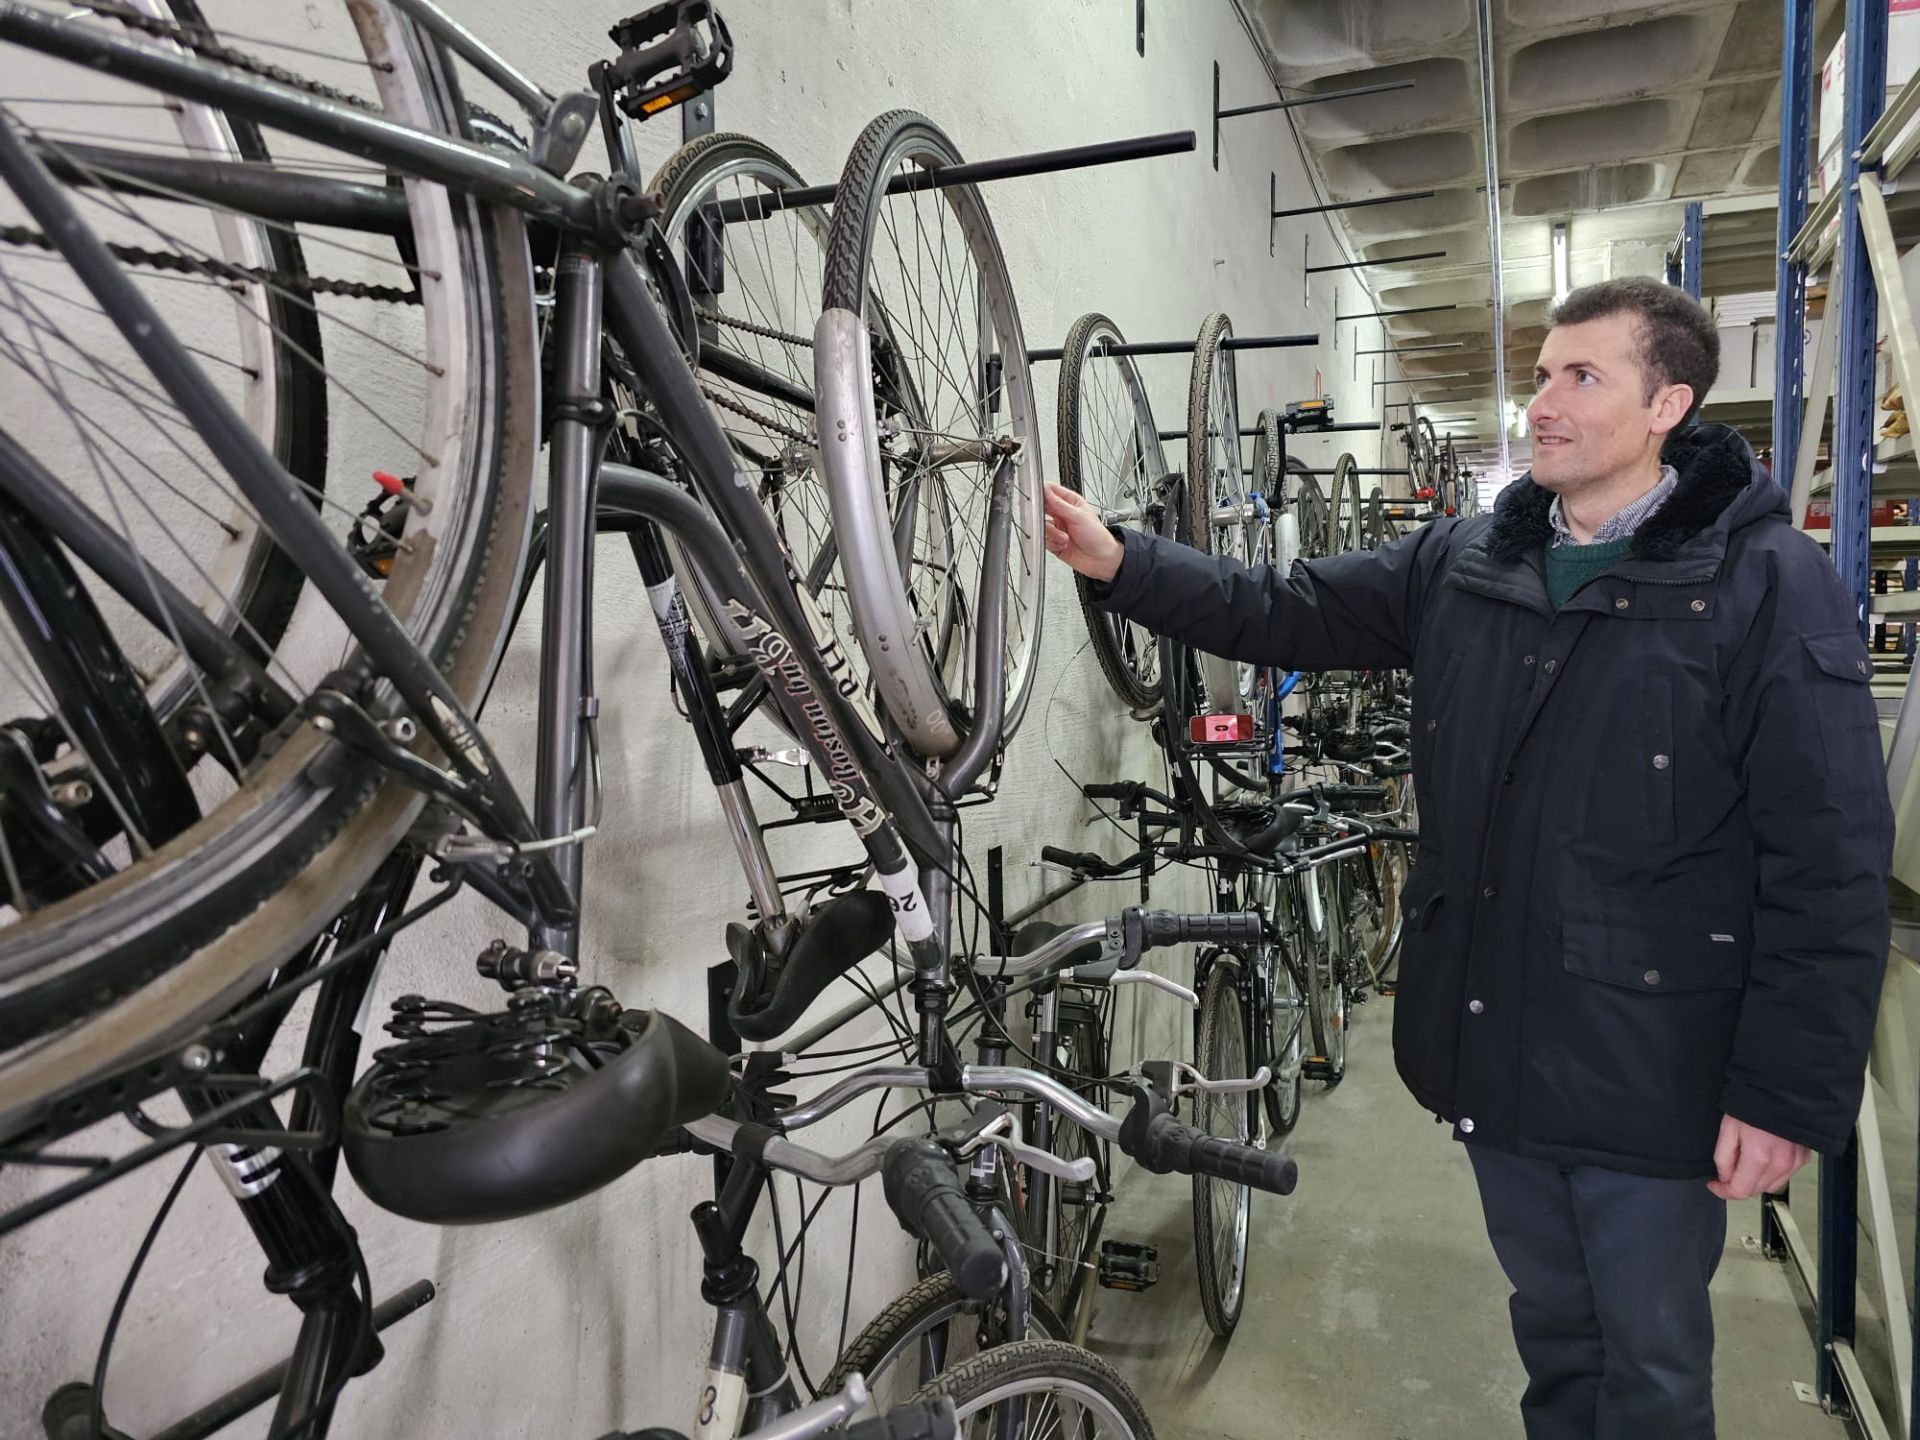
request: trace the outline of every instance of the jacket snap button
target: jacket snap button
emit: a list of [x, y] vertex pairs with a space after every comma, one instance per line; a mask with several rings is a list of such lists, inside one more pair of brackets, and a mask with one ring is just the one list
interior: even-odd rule
[[1483, 889], [1482, 894], [1483, 898], [1488, 899], [1495, 898], [1497, 892], [1494, 886], [1488, 886]]
[[1629, 608], [1629, 600], [1625, 597], [1620, 597], [1615, 600], [1614, 605], [1617, 610], [1624, 610]]
[[1706, 603], [1700, 599], [1696, 599], [1691, 602], [1691, 608], [1695, 613], [1703, 612], [1706, 608]]
[[1531, 655], [1527, 655], [1523, 657], [1523, 665], [1528, 666], [1532, 666], [1535, 662], [1535, 656]]
[[1511, 769], [1503, 773], [1502, 780], [1503, 785], [1510, 785], [1514, 782], [1515, 774]]
[[1653, 767], [1659, 770], [1664, 770], [1668, 768], [1670, 763], [1669, 756], [1662, 754], [1656, 754], [1652, 760]]
[[1648, 970], [1643, 977], [1644, 983], [1650, 986], [1657, 986], [1660, 982], [1660, 973], [1656, 970]]
[[1859, 673], [1866, 673], [1869, 667], [1865, 660], [1856, 661], [1856, 668]]
[[1482, 1014], [1485, 1008], [1483, 1002], [1477, 999], [1475, 999], [1469, 1002], [1469, 1009], [1472, 1014], [1477, 1015]]
[[1429, 719], [1426, 727], [1429, 732], [1437, 730], [1437, 719]]
[[1458, 1123], [1458, 1127], [1462, 1133], [1469, 1134], [1473, 1133], [1475, 1127], [1475, 1123], [1470, 1117], [1462, 1117]]
[[1548, 660], [1543, 667], [1546, 673], [1550, 675], [1556, 672], [1558, 665], [1558, 660]]

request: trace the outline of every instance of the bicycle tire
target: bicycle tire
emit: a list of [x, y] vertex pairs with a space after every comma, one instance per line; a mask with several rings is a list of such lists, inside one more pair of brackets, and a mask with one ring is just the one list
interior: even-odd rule
[[[1251, 1188], [1196, 1173], [1191, 1180], [1197, 1278], [1203, 1314], [1215, 1336], [1230, 1337], [1241, 1316], [1246, 1295], [1251, 1199]], [[1245, 1078], [1250, 1032], [1241, 994], [1239, 964], [1225, 953], [1214, 957], [1202, 989], [1196, 1057], [1199, 1069], [1207, 1079]], [[1195, 1094], [1195, 1126], [1209, 1133], [1249, 1144], [1254, 1138], [1251, 1094]]]
[[1262, 1062], [1272, 1067], [1273, 1079], [1260, 1093], [1270, 1135], [1285, 1136], [1298, 1125], [1304, 1090], [1301, 1063], [1304, 1053], [1305, 1003], [1296, 978], [1294, 966], [1285, 949], [1292, 919], [1284, 912], [1286, 888], [1275, 876], [1261, 880], [1262, 908], [1278, 937], [1262, 948], [1258, 964], [1262, 967], [1265, 993], [1258, 997], [1264, 1001], [1264, 1014], [1257, 1027], [1264, 1041], [1248, 1061], [1257, 1069]]
[[1329, 554], [1349, 553], [1361, 548], [1360, 505], [1356, 458], [1349, 452], [1343, 452], [1336, 460], [1329, 490], [1330, 530]]
[[[1233, 353], [1221, 344], [1233, 334], [1229, 316], [1216, 311], [1204, 319], [1194, 347], [1188, 390], [1188, 446], [1185, 491], [1187, 543], [1207, 553], [1224, 552], [1214, 521], [1215, 511], [1226, 506], [1246, 504], [1246, 484], [1240, 472], [1237, 402]], [[1203, 698], [1211, 713], [1238, 712], [1242, 707], [1239, 672], [1235, 662], [1197, 650], [1195, 656], [1204, 681]], [[1243, 544], [1232, 546], [1232, 551], [1244, 551]], [[1243, 542], [1247, 527], [1239, 526]]]
[[[1096, 661], [1118, 698], [1134, 713], [1150, 713], [1160, 702], [1159, 650], [1148, 631], [1094, 604], [1091, 581], [1076, 573], [1074, 583]], [[1086, 396], [1083, 383], [1089, 358], [1095, 348], [1126, 343], [1118, 328], [1104, 314], [1092, 313], [1077, 318], [1063, 343], [1056, 414], [1060, 483], [1098, 504], [1102, 488], [1086, 470], [1083, 406]], [[1134, 413], [1134, 435], [1147, 473], [1129, 476], [1138, 488], [1157, 483], [1166, 471], [1165, 460], [1138, 371], [1129, 355], [1106, 356], [1118, 368]], [[1134, 528], [1148, 530], [1147, 494], [1115, 497], [1134, 500], [1141, 516]]]
[[1251, 459], [1251, 472], [1248, 478], [1249, 488], [1259, 492], [1272, 507], [1278, 500], [1282, 469], [1281, 459], [1284, 447], [1279, 413], [1271, 409], [1263, 409], [1257, 414]]
[[[925, 168], [963, 163], [957, 148], [931, 120], [910, 110], [883, 113], [866, 127], [850, 152], [837, 191], [826, 260], [821, 324], [845, 343], [816, 346], [816, 391], [822, 431], [844, 420], [849, 444], [822, 446], [834, 526], [855, 623], [882, 702], [915, 751], [927, 757], [952, 755], [978, 703], [949, 672], [957, 661], [964, 683], [974, 674], [970, 638], [949, 653], [946, 637], [955, 605], [967, 611], [963, 624], [980, 613], [978, 589], [941, 602], [937, 615], [922, 615], [896, 549], [895, 514], [881, 470], [871, 325], [879, 321], [872, 277], [874, 241], [888, 203], [888, 186], [903, 163]], [[960, 185], [908, 194], [931, 194], [958, 218], [970, 256], [978, 266], [977, 305], [989, 317], [1000, 366], [992, 413], [1004, 402], [1010, 436], [1015, 440], [1012, 532], [1008, 553], [1007, 644], [1002, 744], [1016, 732], [1032, 690], [1038, 660], [1044, 589], [1043, 489], [1037, 415], [1024, 342], [1007, 267], [978, 186]], [[965, 506], [953, 506], [952, 484], [943, 476], [935, 495], [965, 519]], [[963, 557], [956, 546], [947, 573], [958, 575]], [[941, 635], [937, 649], [921, 637], [929, 629]], [[881, 349], [899, 347], [888, 327]], [[858, 317], [850, 326], [835, 313]]]
[[1340, 868], [1337, 864], [1311, 870], [1303, 882], [1319, 886], [1324, 919], [1323, 934], [1310, 937], [1307, 960], [1309, 1016], [1316, 1055], [1324, 1064], [1323, 1079], [1329, 1090], [1344, 1078], [1347, 1061], [1347, 1024], [1352, 1009], [1344, 975], [1344, 958], [1340, 953], [1343, 924], [1343, 897], [1338, 880]]
[[[961, 1296], [950, 1275], [942, 1270], [919, 1281], [884, 1307], [844, 1349], [823, 1382], [822, 1393], [831, 1393], [841, 1388], [852, 1373], [861, 1373], [874, 1397], [873, 1405], [880, 1409], [891, 1408], [931, 1379], [924, 1375], [903, 1386], [890, 1372], [912, 1345], [939, 1325], [951, 1325], [963, 1318], [979, 1317], [984, 1325], [988, 1318], [981, 1302]], [[1069, 1340], [1066, 1326], [1041, 1295], [1031, 1295], [1030, 1328], [1036, 1339]]]
[[[1152, 1425], [1138, 1397], [1113, 1365], [1094, 1353], [1061, 1341], [1031, 1339], [989, 1349], [934, 1379], [916, 1399], [952, 1398], [963, 1427], [957, 1433], [972, 1440], [997, 1433], [994, 1419], [1023, 1419], [1050, 1396], [1060, 1396], [1081, 1412], [1079, 1422], [1069, 1427], [1018, 1426], [1017, 1434], [1072, 1435], [1075, 1440], [1153, 1440]], [[1021, 1408], [996, 1418], [996, 1410], [1002, 1405]]]
[[1330, 514], [1327, 499], [1318, 477], [1311, 473], [1304, 461], [1290, 455], [1287, 460], [1287, 472], [1293, 477], [1294, 490], [1289, 502], [1295, 513], [1299, 537], [1300, 559], [1321, 558], [1331, 552]]
[[[96, 888], [35, 912], [0, 934], [0, 1047], [0, 1136], [33, 1122], [55, 1098], [118, 1064], [151, 1052], [232, 1004], [341, 908], [396, 844], [425, 801], [416, 792], [381, 783], [369, 766], [340, 752], [311, 725], [303, 725], [196, 826]], [[458, 328], [472, 343], [456, 364], [443, 365], [450, 402], [466, 406], [441, 455], [445, 480], [425, 525], [435, 541], [395, 560], [383, 596], [468, 704], [478, 697], [498, 661], [531, 519], [533, 420], [524, 398], [534, 394], [531, 272], [521, 217], [418, 184], [407, 188], [416, 239], [443, 277], [443, 312], [426, 323]], [[383, 2], [353, 11], [388, 115], [406, 122], [464, 134], [465, 112], [450, 60]]]
[[[714, 132], [694, 138], [672, 154], [653, 175], [649, 190], [660, 197], [659, 231], [668, 248], [689, 271], [697, 270], [687, 232], [704, 202], [729, 181], [746, 181], [770, 192], [806, 187], [797, 169], [775, 150], [753, 137], [733, 132]], [[769, 371], [767, 345], [749, 345], [748, 340], [768, 340], [789, 354], [782, 378], [802, 378], [811, 385], [810, 357], [805, 377], [794, 377], [790, 351], [801, 348], [781, 336], [805, 334], [805, 349], [810, 352], [820, 290], [817, 280], [808, 287], [795, 226], [817, 243], [823, 259], [829, 226], [826, 206], [794, 206], [776, 213], [788, 223], [781, 258], [791, 258], [796, 272], [791, 289], [781, 297], [797, 308], [812, 302], [804, 314], [769, 315], [762, 304], [751, 320], [776, 335], [766, 337], [720, 313], [699, 319], [701, 353], [708, 363], [696, 367], [706, 396], [739, 451], [750, 429], [738, 437], [730, 427], [749, 427], [752, 422], [724, 407], [713, 391], [730, 383], [713, 373], [708, 348], [733, 349]], [[793, 561], [794, 570], [819, 604], [838, 568], [826, 508], [825, 487], [814, 474], [806, 508], [778, 503], [764, 487], [759, 495]], [[698, 572], [683, 563], [677, 543], [667, 534], [665, 540], [693, 618], [709, 648], [726, 655], [740, 652], [736, 630], [718, 620], [718, 606], [699, 581]], [[850, 624], [829, 605], [821, 608], [852, 662], [861, 658]], [[801, 425], [792, 407], [769, 401], [759, 407], [777, 424]], [[726, 263], [721, 256], [722, 283], [731, 284], [742, 267]], [[720, 229], [722, 237], [752, 227], [769, 223], [759, 219]], [[729, 331], [747, 337], [734, 347], [723, 342]], [[736, 192], [726, 197], [737, 203], [748, 198]], [[814, 424], [811, 414], [803, 416], [806, 428]], [[773, 266], [769, 245], [766, 266]]]

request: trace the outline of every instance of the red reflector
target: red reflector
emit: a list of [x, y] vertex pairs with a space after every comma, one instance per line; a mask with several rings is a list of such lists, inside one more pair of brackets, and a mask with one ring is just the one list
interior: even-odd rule
[[388, 472], [376, 469], [372, 474], [373, 480], [388, 494], [397, 495], [405, 492], [405, 484], [402, 479]]
[[1254, 738], [1254, 721], [1252, 715], [1242, 714], [1197, 715], [1189, 720], [1190, 741], [1199, 744], [1247, 742]]

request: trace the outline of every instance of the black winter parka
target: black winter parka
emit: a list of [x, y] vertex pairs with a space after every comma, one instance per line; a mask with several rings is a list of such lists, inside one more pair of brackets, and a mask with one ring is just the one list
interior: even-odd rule
[[1423, 840], [1402, 897], [1407, 924], [1392, 1034], [1399, 1073], [1416, 1098], [1467, 1140], [1527, 1156], [1674, 1178], [1708, 1177], [1722, 1114], [1831, 1154], [1843, 1148], [1857, 1111], [1890, 936], [1885, 897], [1893, 834], [1868, 658], [1847, 597], [1820, 545], [1790, 526], [1785, 496], [1734, 431], [1703, 425], [1668, 441], [1678, 489], [1635, 533], [1628, 556], [1552, 611], [1543, 576], [1551, 494], [1526, 477], [1505, 489], [1490, 516], [1435, 520], [1383, 549], [1296, 564], [1287, 576], [1126, 531], [1123, 564], [1098, 603], [1197, 648], [1235, 659], [1304, 670], [1410, 668], [1413, 674], [1413, 766]]

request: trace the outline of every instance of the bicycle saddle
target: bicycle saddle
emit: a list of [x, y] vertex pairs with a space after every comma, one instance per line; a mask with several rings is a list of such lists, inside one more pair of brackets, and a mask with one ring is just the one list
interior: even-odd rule
[[1245, 849], [1262, 858], [1271, 858], [1279, 847], [1298, 830], [1304, 817], [1277, 806], [1271, 818], [1257, 813], [1245, 817], [1222, 814], [1219, 818], [1230, 836]]
[[347, 1098], [342, 1120], [343, 1154], [356, 1181], [374, 1203], [406, 1218], [437, 1224], [480, 1223], [514, 1218], [572, 1201], [610, 1182], [651, 1154], [668, 1128], [712, 1113], [725, 1098], [730, 1073], [727, 1056], [662, 1012], [622, 1010], [605, 989], [574, 992], [522, 989], [504, 1012], [485, 1014], [416, 996], [400, 997], [387, 1028], [401, 1043], [383, 1048]]
[[864, 888], [834, 897], [799, 921], [800, 930], [782, 958], [769, 954], [761, 927], [730, 923], [726, 929], [726, 944], [739, 972], [728, 1005], [728, 1022], [742, 1039], [763, 1043], [785, 1033], [830, 984], [884, 944], [895, 928], [890, 905], [884, 892]]

